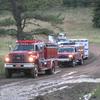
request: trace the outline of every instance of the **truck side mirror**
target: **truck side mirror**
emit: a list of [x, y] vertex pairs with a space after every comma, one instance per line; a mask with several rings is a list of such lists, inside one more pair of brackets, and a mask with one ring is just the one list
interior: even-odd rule
[[9, 45], [9, 51], [12, 51], [12, 45]]
[[75, 52], [77, 52], [77, 49], [75, 47]]

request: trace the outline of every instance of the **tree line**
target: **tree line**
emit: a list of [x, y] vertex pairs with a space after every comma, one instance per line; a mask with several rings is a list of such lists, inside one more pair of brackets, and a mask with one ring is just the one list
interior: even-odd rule
[[63, 5], [67, 6], [68, 7], [88, 7], [95, 6], [95, 5], [97, 1], [98, 0], [63, 0]]

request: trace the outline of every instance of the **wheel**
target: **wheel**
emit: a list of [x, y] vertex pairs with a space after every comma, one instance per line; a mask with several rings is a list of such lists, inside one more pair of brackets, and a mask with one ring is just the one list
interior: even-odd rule
[[63, 67], [63, 63], [61, 62], [59, 62], [58, 65], [61, 69]]
[[83, 65], [84, 61], [83, 63], [83, 59], [79, 60], [78, 64], [81, 65]]
[[51, 68], [47, 70], [45, 70], [45, 74], [48, 75], [50, 75], [54, 73], [55, 71], [55, 64], [56, 63], [52, 62], [52, 68]]
[[35, 68], [31, 69], [31, 76], [34, 78], [38, 77], [38, 68], [37, 67], [33, 67]]
[[55, 72], [54, 68], [46, 70], [45, 69], [45, 74], [48, 75], [50, 75], [54, 73]]
[[5, 74], [6, 78], [11, 78], [12, 76], [12, 71], [9, 69], [5, 69]]
[[54, 65], [51, 69], [45, 70], [45, 74], [48, 75], [54, 74], [55, 70], [55, 66]]
[[59, 68], [63, 68], [64, 66], [63, 65], [59, 65]]
[[71, 67], [75, 67], [76, 65], [76, 63], [74, 59], [71, 63]]

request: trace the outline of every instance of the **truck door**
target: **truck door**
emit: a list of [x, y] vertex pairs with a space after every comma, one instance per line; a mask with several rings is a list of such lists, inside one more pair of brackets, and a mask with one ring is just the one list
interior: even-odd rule
[[78, 57], [77, 48], [75, 48], [75, 59], [76, 61]]
[[78, 51], [78, 47], [75, 48], [76, 55], [76, 59], [77, 61], [80, 57], [80, 52]]
[[40, 59], [44, 59], [44, 50], [43, 45], [37, 45], [35, 46], [37, 53], [38, 51], [39, 57]]

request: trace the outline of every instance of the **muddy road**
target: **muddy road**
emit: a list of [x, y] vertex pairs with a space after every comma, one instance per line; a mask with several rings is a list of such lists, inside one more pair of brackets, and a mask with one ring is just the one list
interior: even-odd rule
[[[69, 67], [63, 68], [57, 68], [57, 69], [54, 75], [47, 75], [49, 76], [44, 75], [40, 75], [38, 78], [34, 79], [30, 78], [26, 78], [22, 75], [14, 76], [10, 79], [6, 79], [5, 77], [0, 78], [0, 100], [34, 100], [35, 98], [36, 97], [42, 95], [42, 96], [45, 95], [47, 96], [48, 93], [48, 98], [46, 99], [37, 98], [37, 100], [75, 100], [79, 100], [80, 98], [76, 96], [75, 95], [74, 99], [73, 99], [71, 95], [67, 96], [69, 90], [69, 95], [71, 91], [72, 93], [74, 88], [74, 90], [79, 90], [77, 91], [82, 92], [83, 87], [86, 87], [87, 91], [91, 90], [94, 87], [96, 87], [92, 84], [98, 83], [99, 85], [100, 81], [100, 45], [98, 44], [91, 44], [90, 47], [90, 56], [88, 60], [84, 61], [84, 65], [80, 66], [77, 66], [73, 68]], [[64, 93], [67, 97], [63, 96], [61, 99], [62, 96], [58, 96], [62, 94], [61, 93], [64, 95]], [[89, 86], [92, 87], [90, 90]], [[60, 91], [64, 90], [63, 91], [63, 93]], [[84, 100], [86, 99], [82, 99], [80, 100]], [[85, 85], [82, 84], [85, 83]], [[81, 87], [82, 89], [80, 90]], [[59, 99], [57, 98], [58, 97], [59, 97]], [[66, 89], [66, 93], [65, 91]], [[87, 98], [86, 100], [88, 100]]]

